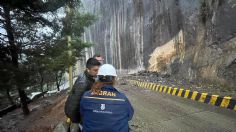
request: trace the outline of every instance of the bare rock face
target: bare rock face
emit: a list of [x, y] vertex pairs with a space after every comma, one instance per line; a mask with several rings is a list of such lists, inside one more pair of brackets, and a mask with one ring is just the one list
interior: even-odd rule
[[87, 29], [84, 35], [84, 40], [96, 44], [93, 48], [86, 49], [86, 56], [87, 58], [96, 53], [104, 55], [106, 63], [111, 63], [122, 71], [133, 73], [143, 70], [155, 71], [172, 75], [172, 76], [184, 78], [191, 80], [200, 79], [214, 83], [225, 84], [232, 86], [236, 84], [236, 26], [236, 1], [230, 0], [83, 0], [84, 9], [98, 16], [98, 21], [93, 25]]

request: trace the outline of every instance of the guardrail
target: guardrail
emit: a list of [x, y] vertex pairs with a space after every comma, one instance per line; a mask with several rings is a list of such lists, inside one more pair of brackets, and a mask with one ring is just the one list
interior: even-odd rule
[[168, 94], [173, 95], [184, 98], [194, 100], [199, 102], [213, 105], [229, 109], [236, 111], [236, 100], [229, 96], [211, 95], [213, 94], [205, 93], [201, 93], [197, 91], [192, 91], [187, 89], [174, 87], [170, 87], [166, 85], [159, 84], [147, 82], [143, 82], [134, 80], [129, 80], [128, 82], [131, 84], [135, 85], [142, 88], [150, 89], [150, 90]]

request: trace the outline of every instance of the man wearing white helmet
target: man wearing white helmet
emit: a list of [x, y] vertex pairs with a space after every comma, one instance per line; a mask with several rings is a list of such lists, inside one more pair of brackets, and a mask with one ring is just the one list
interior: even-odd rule
[[81, 99], [80, 108], [80, 112], [83, 122], [83, 132], [129, 132], [129, 130], [128, 121], [132, 119], [134, 111], [128, 99], [125, 95], [126, 94], [120, 93], [115, 87], [114, 89], [115, 79], [117, 75], [115, 69], [112, 65], [108, 64], [103, 64], [100, 68], [98, 72], [99, 81], [95, 83], [90, 91], [85, 92]]

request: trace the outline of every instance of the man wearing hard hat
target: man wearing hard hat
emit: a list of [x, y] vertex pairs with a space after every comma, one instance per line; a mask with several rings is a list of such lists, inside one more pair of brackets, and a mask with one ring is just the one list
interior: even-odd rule
[[112, 65], [108, 64], [104, 64], [99, 68], [98, 75], [99, 80], [93, 85], [91, 90], [84, 93], [84, 94], [81, 99], [80, 108], [80, 112], [83, 122], [82, 127], [83, 125], [83, 132], [129, 132], [129, 130], [128, 121], [132, 119], [134, 111], [128, 99], [125, 95], [126, 94], [121, 93], [114, 87], [115, 81], [115, 79], [117, 76], [115, 68]]

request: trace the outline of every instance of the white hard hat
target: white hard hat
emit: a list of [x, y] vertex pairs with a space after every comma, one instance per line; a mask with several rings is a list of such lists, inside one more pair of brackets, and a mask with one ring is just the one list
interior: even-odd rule
[[98, 71], [98, 75], [107, 76], [117, 76], [116, 71], [116, 69], [114, 68], [115, 67], [110, 64], [105, 64], [101, 66]]

